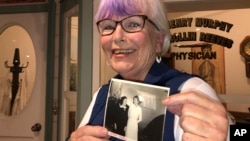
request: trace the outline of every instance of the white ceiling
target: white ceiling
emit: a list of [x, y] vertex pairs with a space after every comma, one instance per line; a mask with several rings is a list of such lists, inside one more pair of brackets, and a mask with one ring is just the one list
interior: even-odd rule
[[189, 12], [193, 11], [216, 10], [235, 9], [248, 8], [250, 8], [250, 0], [162, 0], [164, 1], [166, 6], [167, 6], [168, 12]]

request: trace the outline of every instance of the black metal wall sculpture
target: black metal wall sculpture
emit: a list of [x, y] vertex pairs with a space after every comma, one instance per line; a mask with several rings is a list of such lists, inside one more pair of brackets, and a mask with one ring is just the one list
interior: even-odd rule
[[19, 48], [15, 48], [14, 56], [13, 61], [13, 66], [9, 66], [8, 63], [8, 61], [5, 61], [5, 67], [10, 69], [10, 71], [13, 75], [12, 77], [11, 88], [11, 92], [12, 96], [11, 97], [10, 106], [9, 115], [12, 115], [12, 111], [16, 96], [18, 92], [19, 86], [20, 85], [19, 82], [20, 81], [19, 78], [19, 74], [23, 72], [24, 72], [23, 69], [28, 67], [29, 62], [27, 62], [26, 66], [20, 66], [20, 59]]

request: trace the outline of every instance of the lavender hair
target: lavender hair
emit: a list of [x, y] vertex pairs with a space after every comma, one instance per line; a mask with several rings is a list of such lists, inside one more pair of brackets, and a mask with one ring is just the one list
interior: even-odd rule
[[160, 30], [160, 34], [161, 33], [166, 35], [164, 41], [163, 48], [161, 54], [163, 55], [168, 50], [170, 41], [170, 34], [169, 25], [167, 21], [166, 10], [164, 4], [160, 1], [162, 0], [100, 0], [99, 6], [95, 17], [95, 21], [98, 21], [104, 19], [110, 19], [114, 16], [119, 17], [132, 15], [141, 14], [148, 16], [148, 18], [154, 22]]

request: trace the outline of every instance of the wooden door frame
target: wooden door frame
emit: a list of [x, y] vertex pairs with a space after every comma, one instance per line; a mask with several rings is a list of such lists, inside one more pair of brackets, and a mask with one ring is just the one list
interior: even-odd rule
[[[92, 89], [93, 73], [93, 17], [93, 0], [63, 0], [60, 4], [60, 33], [65, 33], [64, 32], [64, 14], [77, 5], [79, 9], [78, 20], [78, 60], [78, 77], [77, 98], [76, 116], [75, 121], [77, 127], [81, 120], [83, 115], [87, 109], [92, 97], [93, 87]], [[59, 47], [60, 45], [59, 54], [59, 77], [58, 82], [59, 114], [60, 116], [63, 109], [61, 105], [63, 93], [62, 88], [63, 90], [63, 71], [62, 71], [64, 67], [63, 58], [64, 57], [63, 52], [65, 50], [63, 34], [61, 34], [59, 41]], [[58, 129], [62, 128], [61, 127], [60, 122], [62, 119], [62, 117], [59, 117], [58, 124]], [[61, 139], [58, 131], [58, 140], [65, 140]]]
[[44, 114], [45, 120], [45, 127], [43, 127], [45, 131], [44, 140], [48, 141], [52, 141], [53, 119], [53, 103], [54, 83], [54, 60], [55, 40], [55, 29], [55, 3], [53, 0], [49, 0], [47, 1], [49, 2], [36, 4], [36, 3], [32, 4], [14, 5], [16, 4], [6, 5], [0, 5], [0, 14], [9, 14], [28, 13], [47, 12], [48, 14], [48, 20], [47, 45], [47, 49], [46, 76], [46, 98], [45, 107], [46, 105], [45, 112], [45, 116]]

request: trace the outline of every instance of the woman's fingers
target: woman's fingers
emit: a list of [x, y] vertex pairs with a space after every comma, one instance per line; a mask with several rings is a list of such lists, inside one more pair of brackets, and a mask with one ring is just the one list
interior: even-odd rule
[[73, 141], [93, 141], [91, 140], [100, 141], [108, 141], [109, 137], [108, 134], [108, 130], [106, 128], [99, 126], [84, 126], [79, 128], [71, 134], [70, 140]]
[[218, 140], [222, 140], [226, 138], [228, 128], [228, 124], [227, 113], [223, 105], [217, 101], [205, 95], [195, 91], [188, 91], [190, 92], [179, 93], [181, 94], [176, 94], [164, 99], [162, 102], [167, 108], [169, 111], [179, 116], [180, 118], [180, 125], [182, 128], [184, 132], [183, 138], [187, 139], [192, 138], [199, 140], [208, 139]]

